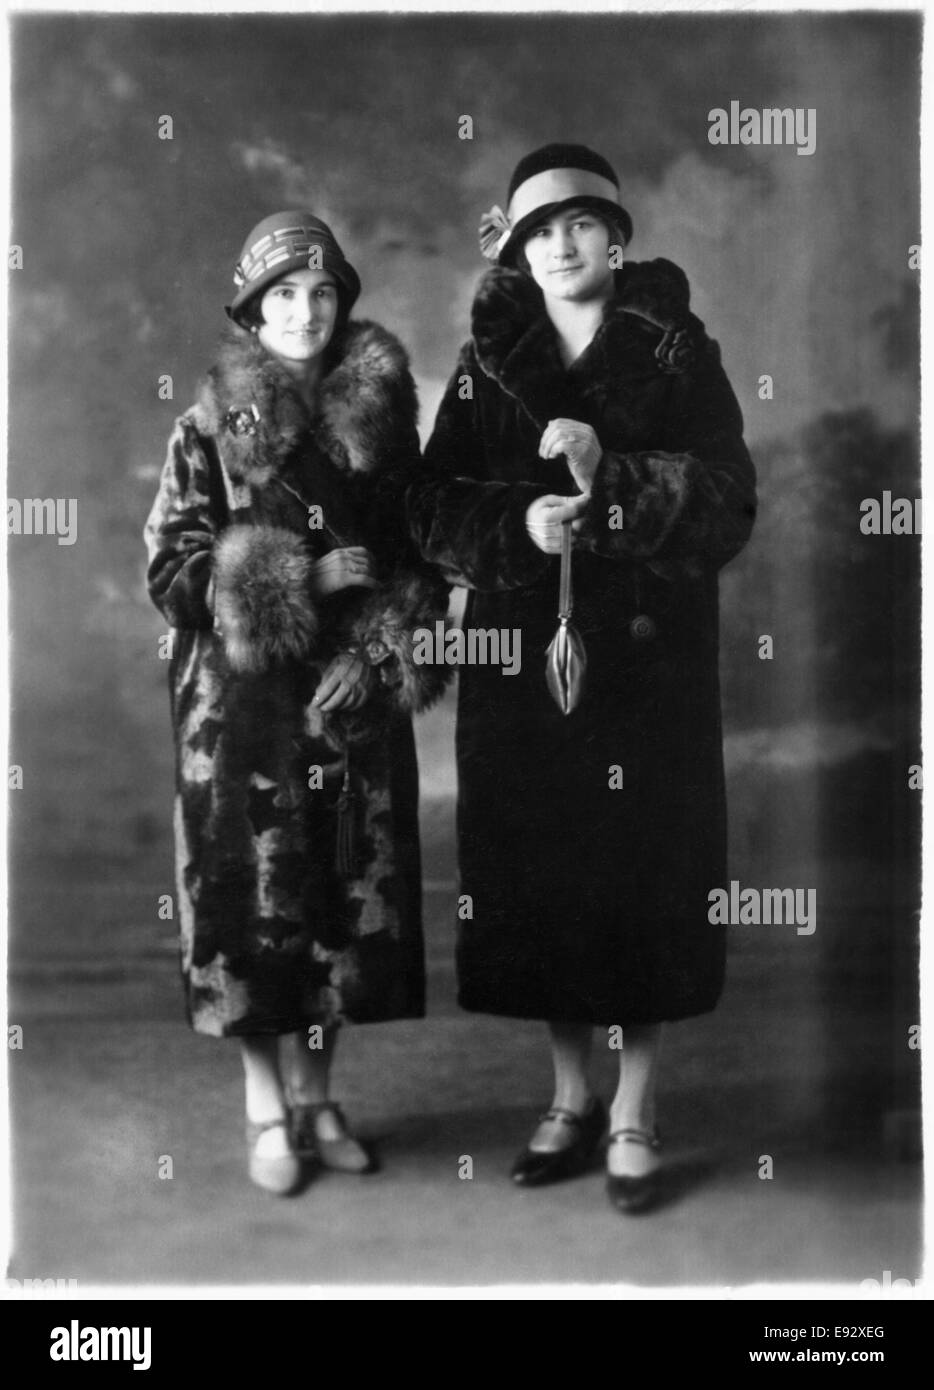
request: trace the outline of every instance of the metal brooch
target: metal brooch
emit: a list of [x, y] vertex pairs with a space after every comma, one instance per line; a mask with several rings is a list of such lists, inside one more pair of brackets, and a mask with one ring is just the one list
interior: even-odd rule
[[260, 421], [260, 414], [255, 404], [251, 402], [249, 409], [231, 409], [227, 411], [225, 418], [225, 426], [231, 434], [240, 437], [254, 437], [258, 434], [257, 427]]

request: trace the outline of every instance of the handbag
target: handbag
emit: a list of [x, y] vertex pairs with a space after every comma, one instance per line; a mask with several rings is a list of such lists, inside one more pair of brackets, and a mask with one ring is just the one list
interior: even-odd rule
[[564, 521], [562, 525], [562, 542], [560, 568], [558, 629], [547, 650], [546, 661], [546, 683], [549, 691], [563, 714], [568, 715], [578, 706], [583, 695], [587, 662], [586, 653], [582, 638], [570, 621], [573, 609], [571, 566], [571, 521]]

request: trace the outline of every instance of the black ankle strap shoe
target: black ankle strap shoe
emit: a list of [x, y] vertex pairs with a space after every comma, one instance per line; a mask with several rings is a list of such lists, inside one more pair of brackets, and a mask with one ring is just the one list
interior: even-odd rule
[[[661, 1170], [657, 1167], [640, 1176], [618, 1176], [607, 1173], [607, 1193], [610, 1201], [616, 1210], [624, 1214], [640, 1214], [649, 1210], [657, 1205], [661, 1194]], [[636, 1143], [655, 1150], [660, 1148], [660, 1136], [657, 1128], [651, 1132], [633, 1128], [625, 1128], [613, 1132], [609, 1138], [609, 1145], [626, 1142]]]
[[578, 1176], [590, 1166], [606, 1126], [606, 1111], [601, 1101], [595, 1097], [583, 1115], [557, 1106], [541, 1116], [542, 1121], [551, 1120], [567, 1125], [573, 1134], [570, 1143], [562, 1149], [554, 1151], [540, 1151], [527, 1148], [516, 1161], [511, 1171], [512, 1180], [519, 1186], [541, 1186]]

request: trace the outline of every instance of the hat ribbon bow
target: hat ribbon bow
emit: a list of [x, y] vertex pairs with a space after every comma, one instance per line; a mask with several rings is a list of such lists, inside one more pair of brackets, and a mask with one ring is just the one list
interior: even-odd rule
[[497, 204], [492, 209], [483, 215], [478, 229], [481, 251], [486, 259], [495, 262], [510, 233], [510, 226], [505, 214]]

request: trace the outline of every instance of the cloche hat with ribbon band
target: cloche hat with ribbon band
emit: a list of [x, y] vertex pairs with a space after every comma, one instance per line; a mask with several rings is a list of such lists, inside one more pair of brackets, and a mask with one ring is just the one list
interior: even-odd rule
[[538, 223], [567, 207], [576, 206], [589, 207], [609, 218], [620, 230], [625, 246], [632, 237], [632, 220], [619, 201], [619, 182], [611, 164], [586, 146], [571, 144], [549, 144], [524, 157], [516, 167], [509, 185], [506, 213], [496, 205], [482, 218], [479, 230], [481, 249], [487, 260], [513, 268], [524, 238]]
[[309, 268], [326, 270], [333, 274], [342, 288], [345, 310], [348, 314], [362, 289], [357, 272], [346, 259], [333, 233], [327, 224], [307, 211], [288, 210], [271, 215], [260, 221], [247, 236], [233, 276], [237, 292], [231, 304], [224, 307], [228, 317], [239, 324], [245, 306], [271, 283], [290, 271]]

